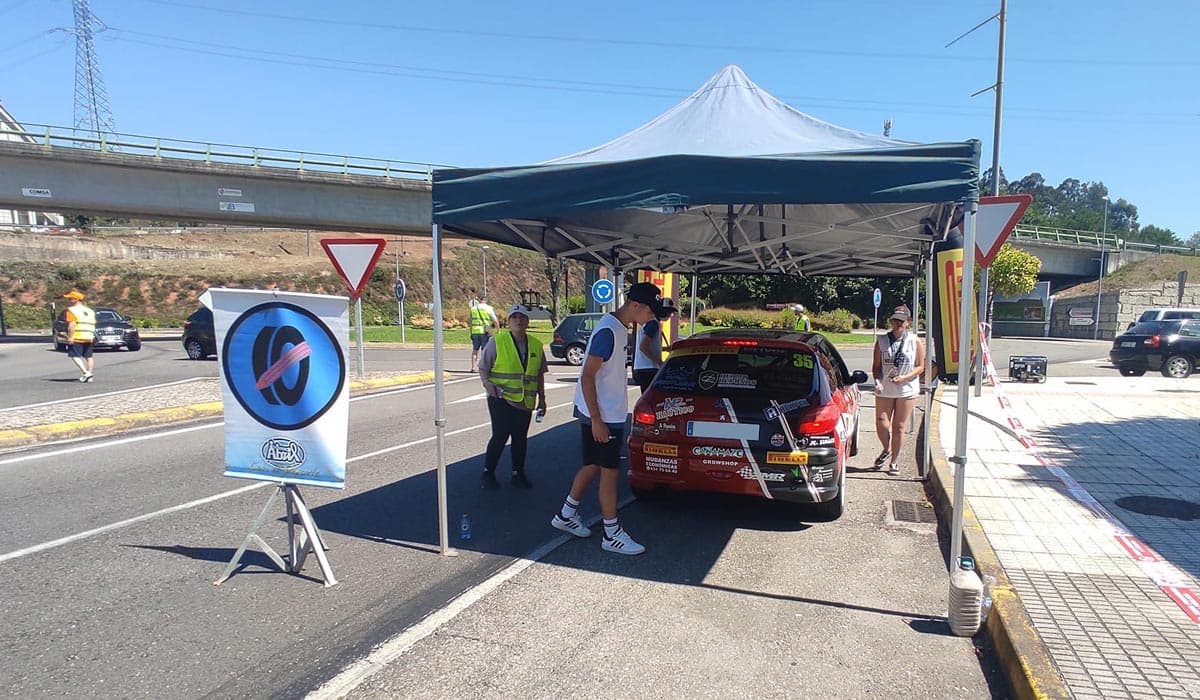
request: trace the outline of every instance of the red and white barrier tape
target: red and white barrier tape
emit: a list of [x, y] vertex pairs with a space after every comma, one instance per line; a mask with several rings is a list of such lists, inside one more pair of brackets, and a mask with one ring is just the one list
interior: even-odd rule
[[1188, 576], [1126, 529], [1117, 518], [1100, 503], [1051, 457], [1043, 452], [1036, 440], [1022, 424], [998, 380], [998, 376], [986, 340], [986, 324], [980, 323], [979, 335], [986, 383], [995, 389], [995, 394], [1006, 421], [1020, 442], [1040, 464], [1044, 466], [1065, 485], [1069, 494], [1106, 525], [1118, 543], [1140, 567], [1142, 571], [1176, 603], [1193, 622], [1200, 623], [1200, 594], [1191, 588]]

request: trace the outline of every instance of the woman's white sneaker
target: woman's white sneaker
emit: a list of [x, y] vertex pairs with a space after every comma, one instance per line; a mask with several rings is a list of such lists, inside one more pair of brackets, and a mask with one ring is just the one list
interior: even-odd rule
[[611, 537], [605, 535], [602, 540], [602, 548], [606, 551], [627, 555], [638, 555], [644, 553], [647, 549], [642, 545], [635, 541], [621, 528]]

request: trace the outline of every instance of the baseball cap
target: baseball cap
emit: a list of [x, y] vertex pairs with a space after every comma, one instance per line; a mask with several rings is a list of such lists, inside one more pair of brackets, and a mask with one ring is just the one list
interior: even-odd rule
[[509, 308], [508, 315], [510, 316], [518, 313], [524, 315], [527, 319], [530, 316], [528, 308], [521, 304], [514, 304]]
[[655, 315], [660, 318], [666, 318], [673, 314], [677, 313], [678, 309], [675, 304], [674, 300], [670, 298], [663, 298], [661, 301], [662, 309]]
[[911, 316], [909, 309], [904, 304], [896, 307], [888, 319], [897, 319], [902, 321], [906, 321], [910, 320]]
[[660, 289], [653, 284], [646, 282], [642, 282], [632, 285], [626, 293], [626, 299], [644, 304], [650, 307], [656, 316], [663, 314], [663, 301]]
[[72, 290], [62, 296], [65, 298], [76, 300], [82, 300], [86, 297], [84, 294], [76, 290]]

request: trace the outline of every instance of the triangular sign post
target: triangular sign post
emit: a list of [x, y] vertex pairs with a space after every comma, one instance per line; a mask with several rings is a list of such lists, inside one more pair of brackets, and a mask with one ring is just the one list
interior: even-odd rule
[[344, 281], [352, 298], [358, 299], [364, 288], [376, 263], [381, 256], [386, 246], [386, 240], [379, 238], [355, 238], [349, 239], [327, 238], [319, 240], [321, 245]]
[[1027, 194], [1001, 196], [981, 197], [976, 218], [976, 237], [975, 256], [979, 266], [988, 267], [1009, 235], [1032, 201], [1032, 196]]
[[386, 240], [378, 238], [356, 238], [348, 239], [329, 238], [319, 240], [337, 271], [344, 281], [355, 303], [356, 350], [357, 360], [357, 375], [360, 379], [365, 376], [365, 354], [364, 350], [361, 294], [369, 279], [373, 268], [385, 249]]

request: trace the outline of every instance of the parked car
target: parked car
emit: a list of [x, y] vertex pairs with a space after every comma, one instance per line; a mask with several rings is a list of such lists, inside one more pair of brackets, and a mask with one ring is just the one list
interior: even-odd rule
[[[95, 336], [93, 342], [93, 349], [119, 349], [124, 348], [130, 351], [137, 351], [141, 349], [142, 343], [139, 332], [128, 317], [111, 308], [95, 308], [96, 320]], [[66, 309], [62, 309], [53, 322], [54, 343], [57, 350], [65, 350], [70, 341], [67, 336]]]
[[206, 307], [202, 307], [190, 315], [185, 321], [182, 337], [183, 348], [190, 359], [197, 360], [204, 359], [217, 353], [214, 320], [212, 311]]
[[700, 333], [674, 344], [667, 360], [648, 389], [635, 404], [629, 443], [629, 481], [636, 496], [646, 498], [672, 491], [704, 491], [755, 496], [807, 504], [822, 519], [837, 519], [844, 510], [847, 458], [858, 452], [860, 397], [858, 386], [869, 378], [864, 371], [850, 372], [833, 344], [819, 333], [756, 329], [723, 329]]
[[1127, 330], [1132, 328], [1138, 323], [1153, 321], [1166, 320], [1200, 319], [1200, 309], [1188, 308], [1152, 308], [1143, 312], [1136, 321], [1128, 325]]
[[1194, 372], [1200, 357], [1200, 319], [1140, 322], [1114, 339], [1109, 355], [1110, 360], [1124, 376], [1141, 376], [1149, 370], [1159, 371], [1167, 378], [1186, 378]]
[[[549, 351], [555, 358], [564, 359], [569, 365], [582, 366], [587, 344], [591, 334], [603, 313], [579, 313], [566, 316], [555, 329]], [[634, 334], [630, 332], [626, 348], [626, 365], [632, 365], [632, 357]]]

